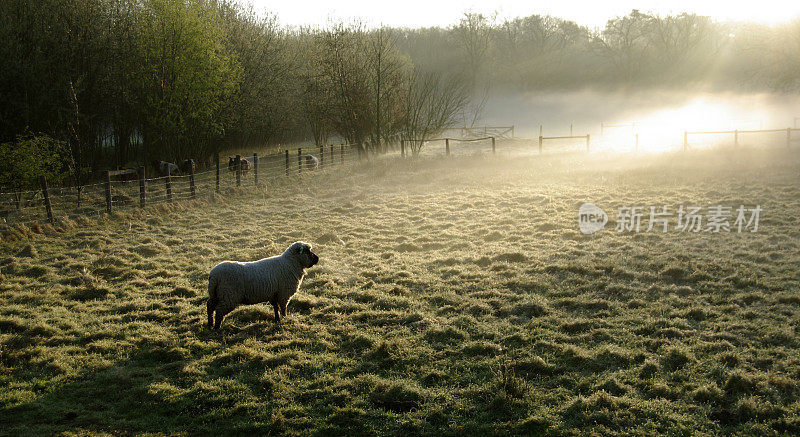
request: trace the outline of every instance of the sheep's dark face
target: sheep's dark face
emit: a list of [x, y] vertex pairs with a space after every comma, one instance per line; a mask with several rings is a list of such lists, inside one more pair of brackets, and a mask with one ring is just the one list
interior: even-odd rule
[[319, 263], [319, 257], [312, 252], [312, 247], [310, 244], [303, 242], [297, 242], [290, 246], [290, 251], [296, 256], [300, 264], [305, 268], [310, 268]]

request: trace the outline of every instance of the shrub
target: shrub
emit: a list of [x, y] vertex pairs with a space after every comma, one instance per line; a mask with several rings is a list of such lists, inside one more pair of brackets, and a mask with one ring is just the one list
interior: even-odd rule
[[[44, 175], [50, 183], [62, 180], [69, 169], [69, 161], [66, 147], [63, 143], [45, 135], [35, 135], [28, 133], [17, 136], [16, 141], [0, 144], [0, 187], [5, 187], [17, 192], [27, 189], [35, 189], [39, 187], [39, 178]], [[14, 198], [19, 209], [21, 198], [19, 194]]]

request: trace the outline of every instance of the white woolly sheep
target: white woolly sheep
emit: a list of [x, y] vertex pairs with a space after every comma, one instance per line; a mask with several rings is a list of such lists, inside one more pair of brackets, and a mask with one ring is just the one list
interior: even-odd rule
[[318, 168], [319, 166], [319, 159], [315, 156], [310, 154], [307, 154], [303, 155], [303, 168], [307, 170], [314, 170]]
[[281, 255], [250, 262], [225, 261], [215, 266], [209, 274], [209, 297], [207, 303], [208, 326], [218, 330], [224, 317], [240, 305], [245, 305], [268, 302], [273, 306], [276, 324], [280, 322], [280, 316], [286, 316], [286, 310], [289, 300], [298, 290], [307, 269], [319, 263], [319, 257], [311, 251], [312, 245], [299, 241], [289, 246]]
[[175, 164], [170, 162], [155, 160], [152, 163], [155, 170], [160, 176], [175, 175], [180, 175], [179, 167]]

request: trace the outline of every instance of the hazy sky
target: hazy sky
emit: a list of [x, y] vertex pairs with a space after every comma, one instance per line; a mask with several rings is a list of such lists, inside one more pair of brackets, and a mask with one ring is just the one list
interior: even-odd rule
[[456, 23], [465, 10], [489, 14], [497, 10], [499, 19], [536, 14], [549, 15], [569, 19], [590, 27], [602, 27], [609, 18], [627, 14], [634, 8], [644, 12], [652, 11], [663, 15], [685, 11], [712, 16], [721, 20], [750, 20], [767, 23], [785, 22], [800, 15], [800, 1], [777, 0], [743, 1], [739, 0], [719, 1], [695, 0], [619, 0], [591, 1], [567, 0], [540, 2], [529, 1], [485, 0], [410, 0], [392, 1], [370, 0], [239, 0], [245, 3], [252, 3], [258, 13], [266, 10], [277, 14], [281, 25], [324, 25], [331, 19], [347, 19], [357, 17], [370, 26], [381, 25], [413, 27], [446, 26]]

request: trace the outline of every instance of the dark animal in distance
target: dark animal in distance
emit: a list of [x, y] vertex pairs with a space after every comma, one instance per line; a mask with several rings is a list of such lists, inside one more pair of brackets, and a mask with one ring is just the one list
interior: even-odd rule
[[196, 172], [197, 168], [197, 166], [196, 162], [192, 159], [187, 159], [183, 161], [182, 160], [180, 167], [180, 171], [184, 174], [188, 174], [191, 172]]
[[[241, 171], [243, 175], [247, 174], [251, 167], [251, 162], [245, 158], [240, 158]], [[228, 168], [230, 172], [236, 172], [236, 159], [233, 157], [229, 157], [229, 161]]]

